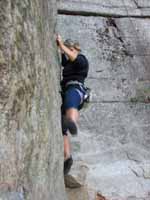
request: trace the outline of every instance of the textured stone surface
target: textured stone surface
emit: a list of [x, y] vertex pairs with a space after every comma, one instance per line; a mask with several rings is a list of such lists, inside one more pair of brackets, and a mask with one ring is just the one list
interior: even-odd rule
[[91, 188], [86, 185], [83, 187], [71, 189], [67, 188], [66, 190], [68, 197], [69, 200], [107, 200], [106, 198], [99, 193], [95, 192], [97, 191]]
[[133, 195], [137, 198], [147, 197], [149, 190], [150, 180], [145, 178], [149, 173], [150, 159], [149, 141], [150, 119], [149, 120], [150, 112], [149, 105], [139, 104], [134, 105], [130, 104], [117, 103], [116, 104], [103, 104], [92, 105], [82, 113], [82, 118], [80, 126], [81, 128], [81, 133], [74, 143], [79, 145], [78, 154], [74, 153], [75, 159], [83, 160], [89, 163], [90, 168], [88, 181], [95, 188], [111, 199], [113, 195], [118, 195], [117, 199], [126, 198]]
[[[149, 93], [150, 89], [149, 75], [150, 73], [149, 62], [149, 58], [148, 53], [150, 49], [149, 43], [150, 39], [150, 35], [147, 29], [150, 23], [148, 19], [116, 19], [110, 18], [96, 17], [70, 16], [60, 15], [58, 18], [58, 24], [64, 37], [73, 37], [77, 39], [81, 42], [81, 46], [83, 47], [83, 51], [88, 57], [90, 65], [90, 69], [88, 83], [92, 89], [92, 101], [129, 101], [133, 98], [141, 96], [140, 93], [145, 92]], [[139, 99], [142, 101], [144, 98]]]
[[[149, 43], [150, 39], [149, 29], [150, 23], [150, 19], [139, 15], [140, 18], [115, 18], [111, 17], [114, 13], [114, 6], [116, 14], [122, 11], [121, 6], [124, 10], [123, 1], [68, 1], [68, 3], [64, 3], [65, 9], [59, 7], [60, 12], [65, 13], [58, 16], [58, 24], [57, 28], [62, 35], [64, 39], [72, 37], [80, 41], [83, 51], [88, 57], [90, 65], [90, 70], [87, 84], [92, 90], [92, 98], [88, 108], [82, 110], [79, 127], [80, 129], [78, 137], [72, 139], [73, 151], [73, 156], [75, 160], [80, 160], [86, 162], [89, 168], [86, 184], [94, 188], [101, 194], [110, 200], [124, 200], [135, 199], [133, 200], [149, 199], [150, 189], [149, 169], [150, 165], [150, 106], [149, 102], [150, 94], [150, 66], [149, 53], [150, 47]], [[144, 12], [140, 7], [147, 7], [144, 9], [149, 10], [149, 1], [126, 1], [127, 6], [130, 11], [138, 8], [138, 12]], [[100, 6], [95, 7], [103, 17], [96, 17], [92, 16], [92, 9], [96, 4]], [[83, 11], [87, 11], [88, 8], [90, 11], [89, 16], [85, 17]], [[105, 18], [103, 12], [100, 11], [106, 7]], [[137, 15], [136, 11], [131, 14]], [[79, 13], [76, 12], [80, 6]], [[87, 200], [88, 197], [82, 198]], [[83, 3], [86, 6], [82, 7]], [[67, 10], [72, 11], [67, 13]], [[73, 16], [75, 14], [79, 15]]]
[[71, 15], [75, 14], [76, 15], [87, 15], [85, 16], [93, 15], [97, 16], [101, 15], [106, 16], [115, 16], [113, 17], [121, 16], [125, 17], [129, 16], [140, 17], [138, 16], [145, 17], [150, 16], [150, 4], [149, 0], [140, 1], [134, 0], [100, 0], [102, 1], [96, 0], [93, 1], [89, 0], [64, 0], [58, 0], [58, 7], [59, 13], [66, 13]]
[[0, 199], [3, 200], [23, 200], [24, 198], [22, 194], [23, 193], [13, 192], [1, 192], [0, 195]]
[[71, 200], [96, 200], [96, 191], [93, 189], [89, 188], [85, 186], [86, 187], [82, 187], [73, 189], [69, 189], [67, 188], [66, 190], [68, 195], [68, 199]]
[[55, 42], [54, 39], [54, 31], [56, 20], [56, 4], [55, 0], [47, 0], [43, 1], [37, 0], [2, 0], [0, 3], [0, 192], [0, 199], [10, 199], [49, 200], [65, 200], [65, 192], [63, 180], [63, 148], [60, 124], [60, 103], [58, 75], [59, 69]]

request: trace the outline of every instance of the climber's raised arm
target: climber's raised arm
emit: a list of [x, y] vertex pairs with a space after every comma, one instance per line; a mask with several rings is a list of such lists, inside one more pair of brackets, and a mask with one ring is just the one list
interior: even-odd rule
[[57, 35], [57, 36], [56, 40], [58, 45], [62, 52], [64, 52], [68, 57], [70, 61], [71, 59], [72, 63], [77, 57], [78, 53], [75, 49], [71, 47], [69, 48], [64, 44], [62, 39], [60, 35]]

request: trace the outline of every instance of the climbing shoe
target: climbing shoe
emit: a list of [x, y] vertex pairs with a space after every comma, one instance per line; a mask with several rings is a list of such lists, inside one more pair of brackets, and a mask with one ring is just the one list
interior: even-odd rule
[[73, 160], [71, 155], [67, 160], [64, 161], [64, 175], [67, 175], [69, 172], [73, 163]]
[[65, 117], [63, 117], [62, 122], [62, 128], [64, 133], [66, 130], [70, 130], [68, 131], [73, 135], [77, 135], [77, 127], [75, 123], [76, 122], [71, 121], [73, 120], [68, 119]]

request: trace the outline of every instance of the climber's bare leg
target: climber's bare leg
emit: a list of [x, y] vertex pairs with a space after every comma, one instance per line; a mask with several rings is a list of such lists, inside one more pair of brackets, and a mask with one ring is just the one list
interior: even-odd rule
[[70, 147], [69, 136], [68, 135], [64, 135], [64, 175], [66, 176], [69, 172], [73, 163], [73, 161], [72, 157], [70, 153], [71, 151]]
[[[66, 118], [67, 118], [71, 120], [76, 124], [79, 118], [79, 114], [78, 110], [74, 108], [71, 108], [66, 110], [66, 116], [65, 114]], [[71, 148], [70, 144], [69, 137], [68, 135], [64, 135], [64, 158], [65, 160], [70, 157], [71, 153]]]
[[74, 122], [77, 123], [77, 122], [79, 118], [79, 111], [75, 108], [70, 108], [66, 110], [66, 116], [65, 114], [66, 118], [70, 119]]
[[64, 140], [64, 160], [66, 160], [70, 157], [71, 153], [71, 149], [70, 145], [69, 136], [68, 135], [65, 135], [63, 136]]

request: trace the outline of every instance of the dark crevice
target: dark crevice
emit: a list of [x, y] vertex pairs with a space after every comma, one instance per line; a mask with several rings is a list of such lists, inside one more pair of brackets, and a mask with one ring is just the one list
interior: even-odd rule
[[[133, 169], [130, 167], [129, 167], [131, 171], [132, 171], [135, 176], [139, 178], [140, 177], [138, 173]], [[134, 159], [133, 161], [135, 161]]]
[[[106, 22], [108, 26], [110, 26], [114, 27], [117, 31], [119, 34], [121, 32], [117, 24], [116, 23], [115, 19], [111, 18], [108, 18], [108, 20]], [[116, 36], [115, 34], [114, 37], [115, 35], [117, 39], [122, 43], [124, 43], [124, 42], [121, 36], [119, 35]]]
[[118, 30], [118, 27], [115, 21], [116, 20], [112, 18], [108, 18], [108, 20], [106, 22], [108, 26], [112, 26]]
[[[114, 27], [117, 31], [119, 34], [121, 32], [119, 28], [116, 23], [115, 19], [111, 18], [108, 18], [108, 20], [106, 22], [108, 26], [110, 26]], [[121, 43], [125, 43], [124, 42], [122, 38], [118, 33], [118, 35], [114, 34], [114, 35]]]
[[89, 16], [102, 17], [107, 17], [122, 18], [132, 18], [130, 17], [135, 18], [150, 18], [150, 13], [149, 15], [141, 16], [143, 15], [138, 16], [132, 15], [123, 15], [119, 14], [103, 13], [92, 12], [86, 11], [73, 11], [62, 9], [58, 9], [58, 13], [59, 15], [63, 15], [78, 16], [84, 16], [91, 17]]
[[[137, 159], [131, 155], [129, 154], [129, 152], [125, 151], [126, 155], [127, 156], [128, 160], [136, 162], [136, 163], [140, 163], [140, 160]], [[130, 169], [131, 169], [131, 168]], [[135, 172], [135, 171], [134, 171]], [[135, 174], [135, 173], [134, 174]]]
[[142, 7], [139, 6], [137, 1], [135, 0], [133, 0], [137, 8], [141, 9]]
[[137, 1], [138, 0], [133, 0], [138, 10], [139, 9], [143, 9], [147, 8], [145, 9], [150, 8], [150, 6], [140, 6]]
[[[108, 27], [113, 27], [112, 31], [113, 31], [114, 38], [116, 38], [118, 40], [122, 47], [122, 55], [133, 57], [133, 54], [130, 52], [128, 50], [126, 46], [126, 43], [123, 37], [121, 36], [124, 34], [122, 34], [120, 29], [117, 24], [115, 18], [110, 17], [108, 18], [107, 18], [106, 22]], [[119, 50], [118, 54], [120, 52]]]

